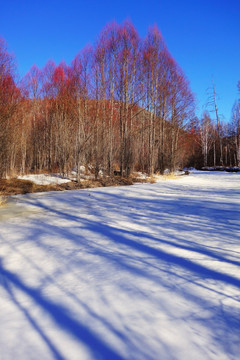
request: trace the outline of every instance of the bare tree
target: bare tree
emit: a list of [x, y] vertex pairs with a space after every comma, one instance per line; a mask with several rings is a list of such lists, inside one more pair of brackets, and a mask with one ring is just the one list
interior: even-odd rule
[[205, 111], [203, 114], [200, 124], [200, 137], [202, 152], [204, 160], [204, 163], [203, 163], [205, 167], [208, 166], [209, 157], [209, 153], [213, 143], [213, 126], [212, 121], [208, 112]]
[[17, 108], [18, 103], [21, 97], [19, 89], [18, 90], [14, 81], [14, 66], [13, 59], [12, 55], [8, 52], [6, 44], [4, 40], [0, 38], [0, 177], [5, 177], [10, 170], [11, 158], [11, 149], [13, 149], [12, 145], [15, 140], [13, 136], [12, 129], [14, 125], [12, 122], [12, 118]]
[[232, 112], [232, 120], [233, 134], [235, 149], [235, 154], [236, 164], [239, 168], [240, 166], [240, 101], [236, 101], [233, 107]]
[[[217, 145], [219, 153], [218, 160], [219, 158], [219, 165], [222, 166], [223, 164], [223, 155], [222, 136], [221, 131], [222, 131], [221, 127], [220, 120], [219, 112], [217, 102], [217, 95], [215, 89], [215, 84], [213, 79], [212, 81], [212, 88], [208, 89], [208, 96], [209, 96], [207, 105], [211, 107], [212, 107], [212, 112], [215, 112], [216, 120], [216, 124], [217, 140]], [[214, 164], [215, 164], [217, 160], [216, 159], [217, 154], [216, 143], [214, 143], [214, 153], [215, 151], [214, 160], [215, 158]]]

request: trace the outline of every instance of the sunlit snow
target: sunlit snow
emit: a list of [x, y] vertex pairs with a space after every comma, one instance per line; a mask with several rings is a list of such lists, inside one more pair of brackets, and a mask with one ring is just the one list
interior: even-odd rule
[[90, 189], [60, 193], [56, 192], [16, 196], [10, 201], [8, 209], [0, 209], [0, 359], [49, 360], [57, 359], [78, 360], [100, 359], [159, 360], [239, 360], [240, 348], [240, 174], [217, 172], [196, 173], [169, 180], [160, 180], [155, 184], [137, 184], [132, 186]]
[[27, 180], [31, 181], [36, 184], [39, 185], [43, 185], [60, 184], [70, 182], [71, 180], [67, 178], [62, 178], [61, 176], [57, 175], [38, 174], [29, 174], [31, 175], [18, 176], [18, 179]]

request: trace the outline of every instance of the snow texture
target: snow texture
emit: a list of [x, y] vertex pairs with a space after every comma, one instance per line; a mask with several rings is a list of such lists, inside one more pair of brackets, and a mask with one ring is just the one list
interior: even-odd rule
[[121, 360], [125, 359], [138, 360], [236, 360], [240, 358], [240, 174], [217, 172], [195, 173], [175, 179], [160, 181], [155, 184], [137, 184], [133, 186], [89, 189], [76, 191], [33, 194], [13, 197], [8, 209], [0, 210], [0, 360], [22, 359], [27, 360], [88, 360], [96, 359]]
[[62, 178], [58, 175], [37, 174], [36, 174], [34, 174], [30, 175], [18, 176], [18, 179], [27, 180], [31, 181], [36, 184], [39, 185], [53, 185], [65, 183], [70, 182], [71, 180], [66, 178]]

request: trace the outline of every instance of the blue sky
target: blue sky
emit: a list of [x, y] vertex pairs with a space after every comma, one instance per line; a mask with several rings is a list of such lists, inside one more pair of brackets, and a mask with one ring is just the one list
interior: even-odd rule
[[219, 110], [226, 122], [230, 119], [232, 105], [239, 96], [237, 89], [237, 83], [240, 77], [240, 0], [116, 0], [9, 0], [0, 0], [0, 34], [7, 42], [9, 50], [15, 54], [19, 75], [24, 75], [34, 63], [41, 68], [51, 57], [57, 64], [63, 59], [69, 64], [78, 52], [88, 43], [93, 43], [101, 30], [107, 23], [114, 20], [120, 24], [124, 19], [129, 18], [137, 29], [141, 37], [144, 37], [149, 26], [156, 24], [161, 31], [169, 50], [179, 64], [190, 81], [191, 88], [196, 96], [198, 108], [197, 115], [201, 113], [207, 101], [206, 89], [210, 87], [214, 78], [216, 89], [219, 96], [218, 104]]

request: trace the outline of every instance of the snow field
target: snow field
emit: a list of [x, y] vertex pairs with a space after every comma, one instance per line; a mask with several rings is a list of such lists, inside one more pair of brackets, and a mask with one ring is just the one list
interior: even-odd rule
[[0, 219], [0, 307], [0, 360], [20, 359], [29, 360], [51, 359], [84, 360], [94, 359], [179, 360], [230, 360], [238, 360], [240, 349], [240, 174], [195, 172], [191, 175], [152, 184], [139, 184], [127, 187], [100, 188], [58, 193], [33, 194], [14, 197], [14, 208], [19, 209], [11, 218], [11, 212]]

